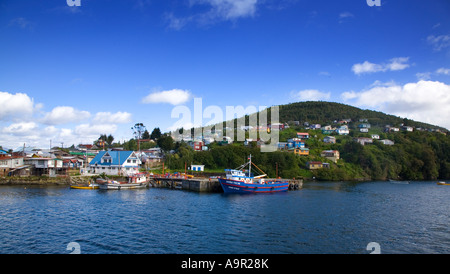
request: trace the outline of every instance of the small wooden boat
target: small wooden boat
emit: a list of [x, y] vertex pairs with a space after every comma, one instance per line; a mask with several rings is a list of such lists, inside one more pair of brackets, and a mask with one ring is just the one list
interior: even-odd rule
[[438, 185], [450, 185], [450, 183], [444, 182], [445, 181], [441, 181], [436, 184]]
[[75, 189], [98, 189], [99, 187], [99, 185], [94, 183], [93, 185], [92, 183], [88, 185], [71, 185], [70, 188]]
[[135, 189], [142, 188], [146, 188], [148, 185], [149, 181], [145, 173], [139, 173], [128, 177], [128, 182], [124, 181], [120, 181], [110, 180], [99, 178], [96, 181], [99, 186], [100, 189], [109, 190]]

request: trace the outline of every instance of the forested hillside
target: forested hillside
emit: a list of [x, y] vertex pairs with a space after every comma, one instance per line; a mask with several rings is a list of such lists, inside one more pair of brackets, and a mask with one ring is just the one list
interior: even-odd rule
[[[323, 102], [302, 102], [280, 106], [280, 122], [297, 121], [299, 125], [290, 127], [280, 132], [280, 141], [284, 142], [291, 138], [295, 138], [297, 132], [308, 132], [310, 136], [305, 145], [309, 150], [309, 156], [296, 155], [291, 151], [280, 151], [269, 153], [262, 153], [255, 142], [248, 146], [244, 146], [243, 142], [235, 142], [230, 145], [212, 143], [207, 151], [194, 152], [191, 147], [184, 143], [179, 143], [173, 155], [167, 155], [166, 162], [167, 167], [174, 169], [184, 169], [185, 163], [204, 164], [207, 170], [220, 171], [226, 168], [233, 168], [237, 167], [245, 162], [249, 154], [253, 155], [253, 161], [271, 177], [294, 178], [315, 178], [321, 180], [385, 180], [389, 179], [420, 180], [450, 179], [450, 136], [446, 135], [447, 129], [378, 112], [360, 109], [342, 104]], [[324, 134], [321, 129], [305, 129], [304, 122], [315, 123], [323, 125], [339, 126], [336, 122], [341, 119], [352, 119], [349, 124], [350, 134], [342, 137], [336, 133]], [[355, 137], [370, 137], [377, 134], [381, 140], [392, 140], [395, 145], [386, 145], [375, 139], [371, 144], [362, 145], [355, 141]], [[336, 150], [340, 152], [340, 159], [335, 163], [320, 156], [323, 150]], [[308, 170], [305, 164], [309, 161], [319, 161], [331, 164], [329, 168], [314, 170]], [[384, 132], [385, 125], [400, 126], [401, 124], [414, 127], [414, 131]], [[372, 125], [368, 133], [360, 133], [358, 127], [359, 119], [365, 119]], [[331, 144], [323, 142], [324, 138], [330, 135], [336, 137], [336, 143]]]

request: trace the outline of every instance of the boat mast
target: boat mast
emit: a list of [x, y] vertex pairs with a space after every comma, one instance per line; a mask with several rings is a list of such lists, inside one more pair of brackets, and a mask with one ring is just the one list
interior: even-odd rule
[[249, 159], [249, 175], [247, 176], [251, 177], [251, 153], [248, 159]]

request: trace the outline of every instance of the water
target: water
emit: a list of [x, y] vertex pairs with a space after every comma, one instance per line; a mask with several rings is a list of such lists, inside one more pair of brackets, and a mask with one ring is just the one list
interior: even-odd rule
[[408, 185], [380, 182], [355, 183], [315, 182], [305, 184], [302, 190], [284, 193], [248, 195], [203, 194], [165, 189], [149, 189], [114, 191], [90, 190], [77, 190], [64, 187], [0, 187], [0, 253], [51, 253], [68, 254], [67, 245], [72, 242], [78, 243], [82, 253], [137, 253], [154, 254], [181, 253], [185, 254], [228, 253], [300, 254], [307, 253], [346, 253], [367, 254], [366, 246], [371, 242], [378, 242], [382, 253], [450, 253], [449, 204], [450, 186], [439, 186], [434, 182], [413, 182]]

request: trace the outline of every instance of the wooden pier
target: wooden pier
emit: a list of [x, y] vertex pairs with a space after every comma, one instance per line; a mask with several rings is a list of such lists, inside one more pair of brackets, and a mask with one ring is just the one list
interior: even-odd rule
[[[197, 178], [171, 178], [159, 177], [155, 177], [150, 179], [150, 186], [153, 187], [168, 188], [172, 189], [185, 190], [197, 192], [208, 193], [219, 193], [223, 192], [222, 187], [217, 179]], [[289, 181], [289, 190], [298, 190], [302, 188], [303, 184], [303, 180], [297, 180], [294, 179], [285, 181]], [[273, 179], [266, 179], [269, 180], [275, 180]]]

